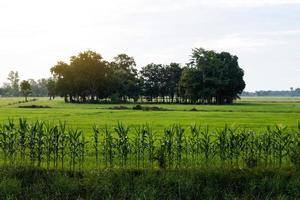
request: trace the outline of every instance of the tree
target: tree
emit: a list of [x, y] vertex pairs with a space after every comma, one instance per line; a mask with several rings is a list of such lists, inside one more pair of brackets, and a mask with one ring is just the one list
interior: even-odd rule
[[50, 100], [55, 98], [56, 94], [56, 83], [54, 79], [53, 78], [49, 78], [47, 81], [47, 82], [46, 86], [48, 91], [48, 95], [50, 99]]
[[162, 67], [162, 65], [160, 64], [156, 64], [152, 63], [142, 68], [142, 69], [140, 72], [142, 78], [143, 86], [143, 93], [151, 102], [153, 98], [157, 98], [159, 96], [160, 90], [160, 76], [159, 74]]
[[81, 98], [81, 100], [85, 102], [87, 97], [91, 97], [92, 101], [96, 96], [101, 97], [105, 96], [104, 89], [106, 76], [107, 66], [107, 62], [103, 60], [102, 56], [96, 52], [90, 51], [87, 51], [80, 53], [76, 56], [72, 56], [70, 60], [70, 68], [73, 75], [73, 86], [75, 95], [77, 99]]
[[58, 62], [55, 66], [51, 68], [51, 72], [53, 76], [57, 81], [56, 87], [58, 94], [65, 97], [65, 102], [69, 101], [73, 102], [75, 101], [79, 102], [81, 101], [86, 102], [87, 98], [93, 100], [96, 98], [103, 98], [107, 96], [107, 92], [105, 87], [107, 78], [107, 62], [103, 60], [101, 55], [95, 52], [91, 51], [80, 52], [77, 56], [72, 56], [70, 59], [70, 64], [62, 62]]
[[182, 73], [179, 84], [179, 93], [182, 98], [183, 98], [184, 102], [187, 102], [189, 99], [191, 103], [196, 103], [198, 100], [203, 98], [203, 93], [202, 74], [200, 70], [196, 68], [185, 68]]
[[42, 79], [38, 79], [36, 82], [34, 79], [30, 79], [28, 80], [31, 86], [32, 91], [30, 95], [33, 96], [37, 97], [46, 96], [48, 95], [47, 84], [47, 80], [43, 78]]
[[174, 97], [175, 95], [178, 96], [179, 84], [182, 72], [182, 67], [181, 69], [180, 64], [176, 63], [171, 63], [171, 64], [166, 66], [165, 68], [166, 74], [167, 90], [167, 94], [171, 99], [172, 104], [174, 101]]
[[30, 81], [23, 80], [20, 85], [22, 95], [23, 94], [25, 98], [26, 103], [28, 101], [27, 99], [28, 95], [32, 92], [31, 86], [29, 82]]
[[57, 80], [56, 87], [57, 91], [60, 96], [64, 97], [66, 103], [67, 101], [68, 103], [68, 95], [69, 95], [71, 100], [72, 96], [71, 98], [72, 90], [72, 77], [71, 70], [69, 65], [61, 61], [58, 61], [56, 65], [51, 68], [50, 70], [54, 78], [55, 79]]
[[11, 96], [19, 96], [19, 81], [20, 81], [18, 72], [16, 71], [10, 71], [7, 78], [8, 79], [10, 83], [10, 87], [9, 94]]
[[123, 99], [123, 101], [127, 102], [127, 98], [133, 98], [136, 102], [138, 98], [140, 93], [140, 89], [139, 80], [137, 76], [136, 64], [134, 58], [129, 56], [125, 54], [120, 54], [113, 58], [115, 59], [110, 63], [111, 73], [110, 73], [112, 84], [110, 84], [112, 87], [112, 91], [119, 99]]
[[[217, 53], [213, 51], [207, 51], [201, 48], [198, 49], [193, 49], [191, 60], [189, 64], [189, 68], [199, 69], [196, 72], [200, 75], [198, 80], [201, 87], [199, 87], [199, 94], [204, 102], [208, 103], [212, 103], [213, 101], [218, 104], [231, 103], [233, 102], [233, 100], [239, 97], [245, 87], [245, 83], [243, 79], [244, 74], [243, 70], [239, 67], [238, 62], [238, 56], [232, 56], [230, 53], [226, 52]], [[193, 87], [190, 85], [184, 88], [191, 90], [194, 88], [186, 88], [187, 87]], [[184, 86], [184, 83], [181, 84]]]

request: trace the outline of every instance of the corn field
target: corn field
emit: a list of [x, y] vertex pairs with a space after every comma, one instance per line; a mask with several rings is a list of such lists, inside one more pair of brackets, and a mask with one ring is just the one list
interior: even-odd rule
[[73, 171], [88, 169], [137, 168], [137, 169], [150, 168], [172, 169], [185, 168], [216, 167], [237, 167], [241, 168], [266, 167], [300, 166], [300, 124], [296, 130], [281, 126], [268, 127], [264, 130], [256, 131], [244, 128], [234, 128], [227, 126], [221, 129], [211, 129], [206, 126], [191, 125], [190, 127], [183, 127], [178, 123], [158, 132], [154, 131], [149, 124], [145, 124], [132, 127], [119, 123], [114, 127], [105, 126], [101, 128], [95, 125], [91, 127], [92, 133], [87, 134], [80, 130], [69, 127], [64, 123], [52, 124], [41, 121], [30, 123], [25, 119], [20, 119], [16, 124], [12, 119], [0, 125], [0, 131], [1, 165], [15, 166], [26, 165], [51, 169], [65, 169]]

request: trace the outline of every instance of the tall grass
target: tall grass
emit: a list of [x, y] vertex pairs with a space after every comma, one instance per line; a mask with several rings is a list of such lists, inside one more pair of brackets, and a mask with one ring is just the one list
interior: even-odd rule
[[258, 132], [248, 129], [225, 126], [221, 129], [212, 130], [205, 126], [193, 125], [186, 127], [176, 124], [166, 128], [160, 132], [154, 132], [149, 124], [143, 124], [133, 127], [120, 123], [113, 127], [104, 126], [104, 128], [93, 126], [91, 130], [94, 134], [87, 134], [78, 129], [67, 127], [66, 123], [52, 124], [39, 121], [30, 124], [26, 119], [19, 119], [18, 124], [12, 120], [0, 125], [0, 131], [1, 165], [27, 165], [49, 169], [64, 169], [67, 162], [71, 171], [82, 170], [86, 168], [166, 168], [170, 169], [187, 168], [196, 168], [213, 166], [218, 167], [236, 167], [240, 168], [293, 166], [300, 167], [300, 124], [296, 130], [281, 126], [268, 127]]

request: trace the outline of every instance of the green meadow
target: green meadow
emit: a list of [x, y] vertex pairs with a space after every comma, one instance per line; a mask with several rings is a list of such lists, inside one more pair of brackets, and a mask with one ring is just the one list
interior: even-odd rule
[[[155, 129], [160, 130], [173, 124], [179, 123], [183, 126], [188, 126], [192, 124], [207, 125], [211, 128], [222, 128], [226, 124], [233, 126], [244, 127], [254, 129], [259, 129], [278, 124], [282, 124], [291, 127], [296, 127], [300, 116], [300, 98], [284, 97], [244, 97], [230, 105], [189, 105], [167, 104], [142, 104], [143, 107], [158, 108], [158, 110], [136, 110], [132, 109], [136, 104], [72, 104], [64, 103], [63, 99], [59, 98], [50, 101], [48, 98], [38, 98], [34, 101], [23, 103], [23, 98], [0, 98], [0, 122], [4, 122], [10, 119], [18, 120], [18, 118], [25, 118], [30, 121], [41, 120], [56, 123], [59, 121], [66, 121], [68, 125], [77, 128], [77, 127], [87, 132], [91, 132], [92, 125], [96, 124], [101, 127], [105, 125], [111, 126], [115, 125], [119, 122], [132, 126], [148, 123]], [[41, 108], [31, 108], [32, 105], [37, 106], [41, 106]]]

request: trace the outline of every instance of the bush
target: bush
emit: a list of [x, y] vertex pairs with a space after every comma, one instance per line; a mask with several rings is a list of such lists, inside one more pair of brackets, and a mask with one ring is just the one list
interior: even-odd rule
[[155, 106], [149, 107], [151, 106], [142, 106], [138, 104], [139, 105], [133, 106], [133, 108], [131, 109], [136, 110], [151, 111], [169, 111], [169, 109], [164, 108]]
[[143, 110], [143, 107], [142, 106], [138, 104], [139, 105], [133, 106], [133, 108], [131, 109], [136, 110]]
[[22, 106], [17, 106], [20, 108], [34, 108], [32, 109], [39, 108], [52, 108], [49, 106], [35, 105], [24, 105]]

